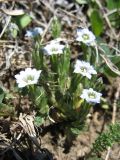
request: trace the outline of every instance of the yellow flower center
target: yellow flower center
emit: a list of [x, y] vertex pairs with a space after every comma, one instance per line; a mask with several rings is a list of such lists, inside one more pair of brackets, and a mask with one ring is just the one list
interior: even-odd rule
[[89, 40], [89, 35], [87, 34], [83, 34], [82, 37], [84, 40]]
[[87, 72], [87, 68], [86, 67], [82, 67], [80, 68], [82, 72]]
[[30, 75], [28, 75], [25, 79], [24, 77], [24, 80], [27, 84], [29, 81], [33, 81], [34, 80], [34, 76]]
[[58, 51], [58, 49], [54, 47], [54, 48], [51, 49], [52, 52], [54, 52]]
[[88, 94], [89, 98], [93, 99], [97, 98], [96, 97], [95, 93], [91, 92], [89, 93]]

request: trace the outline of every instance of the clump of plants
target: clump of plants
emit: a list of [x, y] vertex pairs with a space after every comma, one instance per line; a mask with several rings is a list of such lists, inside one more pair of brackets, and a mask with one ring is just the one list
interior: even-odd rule
[[32, 56], [33, 64], [33, 68], [27, 68], [16, 75], [15, 74], [16, 81], [22, 95], [25, 89], [27, 96], [28, 94], [32, 103], [31, 107], [37, 111], [35, 117], [36, 122], [38, 126], [44, 124], [45, 120], [48, 119], [55, 123], [60, 122], [65, 122], [67, 130], [71, 131], [75, 134], [79, 134], [85, 124], [86, 117], [91, 109], [95, 104], [100, 103], [100, 101], [102, 94], [100, 93], [102, 84], [97, 75], [98, 70], [96, 64], [96, 58], [91, 58], [96, 55], [89, 55], [88, 50], [92, 50], [96, 44], [96, 38], [93, 33], [86, 28], [84, 29], [82, 28], [77, 30], [75, 40], [82, 47], [86, 53], [80, 59], [76, 59], [71, 63], [71, 46], [60, 38], [60, 27], [57, 18], [55, 18], [52, 24], [52, 28], [51, 32], [54, 39], [49, 42], [45, 45], [41, 43], [41, 29], [36, 28], [33, 30], [27, 31], [26, 36], [32, 38], [34, 46]]
[[93, 143], [93, 148], [94, 152], [98, 153], [102, 152], [108, 148], [108, 147], [112, 147], [114, 143], [115, 143], [120, 141], [120, 124], [118, 123], [114, 123], [116, 124], [111, 124], [106, 132], [104, 132], [96, 139], [94, 145]]

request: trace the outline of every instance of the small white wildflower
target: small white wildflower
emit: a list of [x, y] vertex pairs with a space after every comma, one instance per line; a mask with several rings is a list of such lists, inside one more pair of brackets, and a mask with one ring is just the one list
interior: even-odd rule
[[44, 48], [46, 55], [60, 54], [64, 53], [63, 52], [64, 47], [65, 49], [65, 45], [60, 44], [57, 40], [52, 40], [54, 41], [50, 41], [52, 42], [44, 47]]
[[91, 88], [89, 89], [84, 89], [80, 97], [83, 99], [84, 99], [88, 102], [93, 103], [100, 103], [100, 97], [103, 95], [100, 93], [95, 91]]
[[87, 45], [94, 45], [95, 44], [95, 40], [96, 38], [94, 34], [86, 28], [84, 29], [78, 29], [77, 32], [77, 36], [76, 40], [84, 43]]
[[21, 88], [22, 88], [28, 85], [35, 84], [37, 83], [41, 73], [41, 70], [32, 69], [30, 68], [26, 68], [25, 71], [21, 71], [19, 74], [15, 75], [16, 81], [18, 83], [18, 87]]
[[97, 74], [97, 73], [93, 67], [94, 66], [91, 66], [88, 62], [77, 60], [75, 65], [74, 68], [74, 73], [78, 73], [83, 74], [81, 75], [88, 77], [86, 78], [91, 79], [92, 75], [91, 77], [92, 74]]
[[28, 37], [34, 37], [38, 35], [41, 35], [43, 33], [43, 29], [39, 27], [35, 27], [34, 29], [28, 30], [26, 32], [25, 36]]

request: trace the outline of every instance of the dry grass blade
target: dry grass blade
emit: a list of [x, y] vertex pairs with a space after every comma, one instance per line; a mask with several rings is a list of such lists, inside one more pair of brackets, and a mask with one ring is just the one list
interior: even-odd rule
[[1, 33], [0, 34], [0, 39], [2, 37], [5, 31], [11, 20], [11, 16], [8, 16], [7, 22], [4, 27]]
[[103, 58], [103, 59], [109, 68], [115, 73], [120, 76], [120, 72], [117, 67], [118, 66], [116, 66], [112, 63], [108, 57], [102, 54], [99, 55]]
[[103, 11], [103, 17], [104, 17], [106, 22], [112, 33], [114, 38], [117, 39], [118, 39], [118, 37], [115, 32], [115, 31], [112, 27], [109, 19], [102, 6], [101, 1], [97, 0], [95, 0], [101, 10], [102, 13]]
[[36, 137], [36, 134], [33, 122], [34, 120], [32, 116], [24, 114], [21, 113], [19, 117], [20, 125], [21, 127], [22, 125], [22, 127], [27, 134], [32, 137]]
[[16, 10], [2, 9], [0, 9], [0, 11], [1, 11], [6, 14], [12, 16], [16, 16], [25, 14], [24, 10], [19, 9], [18, 11], [16, 8]]
[[[5, 31], [11, 20], [11, 16], [9, 14], [7, 21], [7, 22], [4, 27], [1, 33], [0, 34], [0, 39], [2, 37]], [[13, 1], [11, 9], [12, 10], [15, 4], [14, 1]]]

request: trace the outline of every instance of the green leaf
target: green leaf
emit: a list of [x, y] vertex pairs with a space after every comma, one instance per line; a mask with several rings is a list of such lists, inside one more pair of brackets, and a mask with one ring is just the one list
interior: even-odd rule
[[107, 8], [111, 10], [116, 8], [120, 8], [120, 0], [107, 0]]
[[119, 28], [120, 26], [120, 17], [119, 19], [120, 15], [120, 12], [116, 12], [114, 13], [110, 15], [109, 14], [109, 19], [111, 23], [111, 25], [115, 28]]
[[35, 47], [33, 51], [32, 56], [33, 63], [35, 67], [35, 68], [39, 70], [39, 69], [43, 70], [43, 68], [45, 65], [45, 60], [43, 56], [44, 55], [43, 52], [41, 44], [38, 42], [36, 42], [35, 45]]
[[0, 116], [11, 116], [9, 115], [14, 116], [14, 110], [15, 112], [14, 107], [1, 103], [0, 104]]
[[77, 119], [77, 121], [72, 122], [70, 128], [71, 132], [76, 135], [81, 134], [79, 133], [85, 129], [85, 124], [84, 123], [80, 123], [80, 120]]
[[1, 104], [4, 98], [5, 94], [2, 88], [0, 88], [0, 104]]
[[35, 119], [35, 125], [38, 126], [42, 125], [44, 122], [44, 118], [39, 116], [36, 116]]
[[24, 28], [29, 25], [32, 20], [30, 16], [26, 14], [23, 15], [15, 17], [16, 24], [21, 28]]
[[103, 31], [103, 20], [101, 16], [97, 10], [93, 10], [90, 16], [91, 26], [92, 24], [92, 30], [94, 31], [95, 35], [99, 36]]
[[87, 4], [88, 3], [87, 0], [76, 0], [77, 3], [82, 4]]
[[45, 89], [44, 91], [43, 87], [37, 87], [35, 91], [35, 104], [39, 110], [40, 113], [44, 115], [47, 115], [49, 111], [49, 108], [47, 102], [47, 98], [45, 93]]
[[114, 50], [111, 50], [108, 46], [103, 44], [99, 44], [99, 45], [102, 49], [104, 52], [104, 54], [108, 55], [112, 55], [112, 54]]
[[80, 130], [77, 128], [71, 128], [72, 133], [76, 135], [79, 135], [81, 131], [82, 130]]
[[11, 34], [12, 34], [12, 37], [15, 38], [17, 37], [18, 31], [19, 30], [14, 29]]
[[61, 31], [61, 24], [57, 17], [54, 17], [53, 21], [52, 22], [51, 29], [53, 39], [54, 38], [56, 38], [60, 37]]
[[67, 86], [69, 86], [69, 84], [67, 85], [67, 82], [69, 83], [69, 79], [68, 76], [69, 78], [70, 63], [70, 57], [71, 51], [70, 53], [70, 48], [67, 48], [67, 46], [64, 50], [64, 52], [60, 57], [58, 65], [58, 71], [57, 69], [58, 75], [58, 82], [62, 90], [64, 91], [66, 87]]

